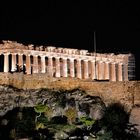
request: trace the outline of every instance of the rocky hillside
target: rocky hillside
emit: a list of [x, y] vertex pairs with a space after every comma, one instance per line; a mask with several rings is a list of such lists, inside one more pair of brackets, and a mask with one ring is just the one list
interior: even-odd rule
[[52, 108], [54, 109], [54, 115], [61, 115], [64, 111], [67, 108], [72, 107], [76, 107], [76, 110], [78, 110], [78, 113], [87, 116], [87, 115], [91, 117], [91, 118], [98, 119], [100, 118], [105, 106], [104, 102], [102, 101], [100, 97], [96, 96], [91, 96], [87, 94], [86, 93], [86, 92], [79, 89], [67, 90], [58, 90], [44, 89], [28, 90], [18, 89], [13, 87], [2, 85], [4, 86], [0, 86], [0, 98], [1, 96], [0, 105], [0, 115], [4, 115], [7, 111], [11, 110], [16, 107], [34, 107], [35, 105], [42, 104], [46, 104]]

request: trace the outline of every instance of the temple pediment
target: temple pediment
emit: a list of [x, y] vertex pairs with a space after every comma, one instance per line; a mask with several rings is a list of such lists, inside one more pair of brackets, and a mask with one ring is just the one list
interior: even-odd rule
[[0, 44], [0, 50], [9, 49], [13, 49], [26, 50], [28, 49], [28, 47], [22, 44], [18, 43], [14, 41], [7, 41], [3, 40], [3, 42], [2, 40], [3, 44]]

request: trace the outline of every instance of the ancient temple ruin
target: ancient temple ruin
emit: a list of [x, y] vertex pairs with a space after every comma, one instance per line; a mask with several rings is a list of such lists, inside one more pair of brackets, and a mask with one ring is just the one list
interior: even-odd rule
[[134, 80], [135, 78], [135, 59], [133, 54], [120, 54], [116, 55], [112, 53], [97, 53], [93, 52], [89, 53], [88, 50], [82, 50], [66, 48], [62, 48], [51, 46], [44, 46], [24, 45], [16, 42], [10, 41], [3, 41], [3, 42], [0, 46], [0, 72], [2, 72], [7, 73], [15, 70], [17, 65], [21, 67], [24, 65], [26, 66], [26, 74], [32, 74], [45, 73], [48, 75], [46, 76], [55, 77], [67, 77], [83, 79], [99, 80], [120, 81], [125, 81]]

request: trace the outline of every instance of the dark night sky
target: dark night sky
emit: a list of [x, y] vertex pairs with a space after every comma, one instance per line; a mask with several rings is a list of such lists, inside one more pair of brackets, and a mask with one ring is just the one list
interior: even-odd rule
[[140, 58], [139, 54], [140, 38], [140, 11], [139, 4], [131, 1], [131, 3], [127, 0], [103, 0], [105, 1], [97, 0], [99, 1], [92, 0], [92, 2], [88, 1], [76, 1], [69, 0], [65, 1], [59, 0], [49, 0], [31, 3], [21, 0], [18, 2], [9, 1], [8, 3], [6, 0], [0, 4], [0, 40], [14, 40], [21, 43], [25, 44], [48, 45], [54, 45], [58, 47], [63, 47], [84, 49], [93, 50], [93, 32], [96, 31], [97, 37], [97, 52], [131, 52], [135, 54], [136, 58], [136, 63], [137, 79], [140, 79], [139, 69], [139, 62], [138, 62]]

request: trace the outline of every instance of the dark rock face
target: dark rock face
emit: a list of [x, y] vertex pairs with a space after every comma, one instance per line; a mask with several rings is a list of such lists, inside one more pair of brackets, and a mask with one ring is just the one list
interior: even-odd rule
[[140, 136], [140, 107], [138, 106], [137, 106], [133, 108], [131, 112], [130, 119], [130, 123], [137, 125], [135, 127], [138, 129], [139, 133]]
[[50, 107], [53, 111], [53, 116], [64, 115], [65, 110], [66, 110], [69, 108], [75, 108], [78, 114], [78, 116], [85, 116], [90, 117], [94, 119], [100, 119], [104, 113], [105, 105], [101, 99], [100, 97], [87, 95], [84, 91], [78, 89], [70, 90], [55, 90], [45, 89], [29, 90], [25, 90], [17, 89], [12, 87], [6, 86], [2, 85], [4, 86], [0, 86], [0, 98], [1, 96], [0, 105], [0, 116], [4, 115], [4, 114], [10, 110], [11, 110], [16, 107], [33, 107], [38, 104], [45, 104]]

